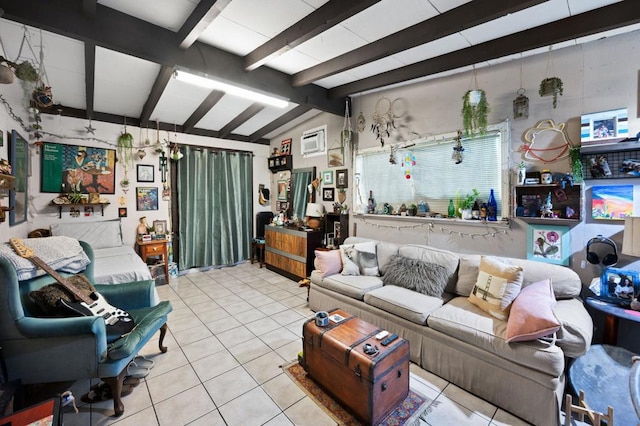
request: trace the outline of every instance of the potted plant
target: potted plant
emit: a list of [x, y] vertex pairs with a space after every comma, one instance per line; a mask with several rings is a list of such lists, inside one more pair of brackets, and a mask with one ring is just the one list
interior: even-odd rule
[[16, 63], [8, 60], [0, 55], [0, 63], [6, 63], [8, 67], [12, 69], [15, 74], [19, 79], [30, 82], [37, 82], [39, 77], [38, 72], [32, 64], [28, 61], [24, 61], [20, 63]]
[[460, 211], [462, 219], [472, 219], [472, 208], [475, 201], [479, 194], [478, 190], [475, 187], [472, 191], [472, 194], [468, 194], [460, 200]]
[[569, 157], [570, 161], [571, 173], [573, 177], [573, 182], [579, 183], [583, 181], [583, 164], [582, 159], [580, 153], [580, 147], [572, 147], [569, 151]]
[[463, 106], [461, 112], [463, 120], [463, 126], [467, 137], [472, 137], [476, 134], [482, 134], [486, 133], [488, 121], [487, 121], [490, 110], [485, 91], [481, 89], [475, 90], [468, 90], [462, 98], [463, 100]]
[[549, 77], [551, 78], [546, 78], [541, 81], [539, 87], [539, 94], [541, 97], [548, 96], [553, 96], [553, 100], [552, 104], [553, 108], [557, 108], [557, 99], [558, 95], [563, 96], [563, 83], [561, 79], [557, 77]]
[[522, 161], [516, 165], [517, 173], [517, 184], [519, 185], [523, 185], [525, 181], [526, 175], [526, 164]]
[[417, 205], [413, 203], [407, 207], [407, 215], [410, 216], [416, 216], [417, 214]]

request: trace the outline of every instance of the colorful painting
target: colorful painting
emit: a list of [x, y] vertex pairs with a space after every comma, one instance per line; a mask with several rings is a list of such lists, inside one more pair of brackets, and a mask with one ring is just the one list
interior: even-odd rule
[[611, 185], [607, 186], [594, 186], [592, 189], [592, 219], [622, 220], [633, 215], [633, 185]]
[[569, 265], [569, 250], [570, 246], [569, 233], [569, 227], [565, 226], [553, 226], [529, 225], [527, 240], [527, 259], [562, 265]]
[[137, 187], [136, 190], [137, 210], [140, 211], [154, 210], [158, 210], [158, 187]]

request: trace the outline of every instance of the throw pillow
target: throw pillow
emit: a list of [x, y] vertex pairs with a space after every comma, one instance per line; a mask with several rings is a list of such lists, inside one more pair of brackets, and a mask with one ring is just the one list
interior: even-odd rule
[[521, 267], [504, 263], [489, 257], [483, 256], [480, 262], [477, 280], [469, 297], [469, 301], [494, 317], [502, 320], [506, 320], [509, 314], [510, 305], [517, 296], [521, 288], [523, 277], [523, 270]]
[[320, 251], [316, 250], [315, 253], [315, 262], [316, 268], [320, 273], [323, 278], [327, 276], [336, 274], [340, 273], [342, 269], [342, 265], [341, 254], [339, 250]]
[[379, 276], [379, 271], [376, 253], [376, 242], [372, 241], [355, 244], [341, 245], [340, 250], [343, 268], [341, 274], [344, 275], [360, 275]]
[[552, 309], [556, 302], [553, 292], [550, 279], [546, 279], [529, 285], [522, 289], [522, 290], [513, 303], [507, 324], [506, 333], [506, 341], [511, 342], [528, 341], [537, 339], [557, 332], [560, 328], [560, 323]]
[[390, 259], [383, 277], [383, 285], [393, 285], [406, 288], [430, 296], [437, 297], [441, 297], [443, 290], [447, 284], [448, 276], [447, 270], [444, 266], [398, 255], [394, 255]]
[[[73, 316], [68, 309], [59, 305], [58, 301], [62, 299], [68, 302], [72, 302], [76, 300], [75, 296], [68, 290], [58, 283], [55, 283], [44, 286], [38, 290], [30, 291], [29, 296], [42, 311], [47, 316], [58, 317]], [[95, 288], [85, 279], [81, 277], [72, 276], [66, 279], [73, 285], [81, 291], [89, 293], [95, 291]]]

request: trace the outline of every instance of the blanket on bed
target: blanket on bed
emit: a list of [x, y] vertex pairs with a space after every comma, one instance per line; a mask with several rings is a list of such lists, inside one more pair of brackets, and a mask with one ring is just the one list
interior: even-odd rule
[[[90, 262], [90, 260], [79, 243], [77, 239], [64, 236], [54, 236], [45, 238], [28, 238], [23, 240], [23, 244], [33, 250], [34, 254], [50, 266], [52, 269], [75, 274], [83, 271]], [[37, 277], [36, 276], [44, 274], [44, 271], [38, 269], [29, 259], [23, 258], [17, 255], [9, 243], [0, 245], [0, 258], [6, 259], [15, 268], [19, 282]]]

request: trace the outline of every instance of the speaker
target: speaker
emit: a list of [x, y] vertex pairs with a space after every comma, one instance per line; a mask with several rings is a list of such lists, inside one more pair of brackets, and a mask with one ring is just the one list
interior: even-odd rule
[[[601, 264], [607, 266], [612, 266], [616, 264], [618, 260], [617, 247], [614, 241], [608, 238], [601, 235], [591, 238], [588, 242], [586, 246], [586, 257], [587, 261], [593, 264]], [[594, 244], [603, 244], [609, 246], [614, 251], [605, 255], [601, 262], [599, 256], [595, 252], [591, 251], [591, 246]]]
[[269, 211], [264, 211], [256, 213], [256, 228], [255, 237], [258, 239], [264, 239], [265, 234], [264, 226], [270, 224], [273, 218], [273, 213]]

